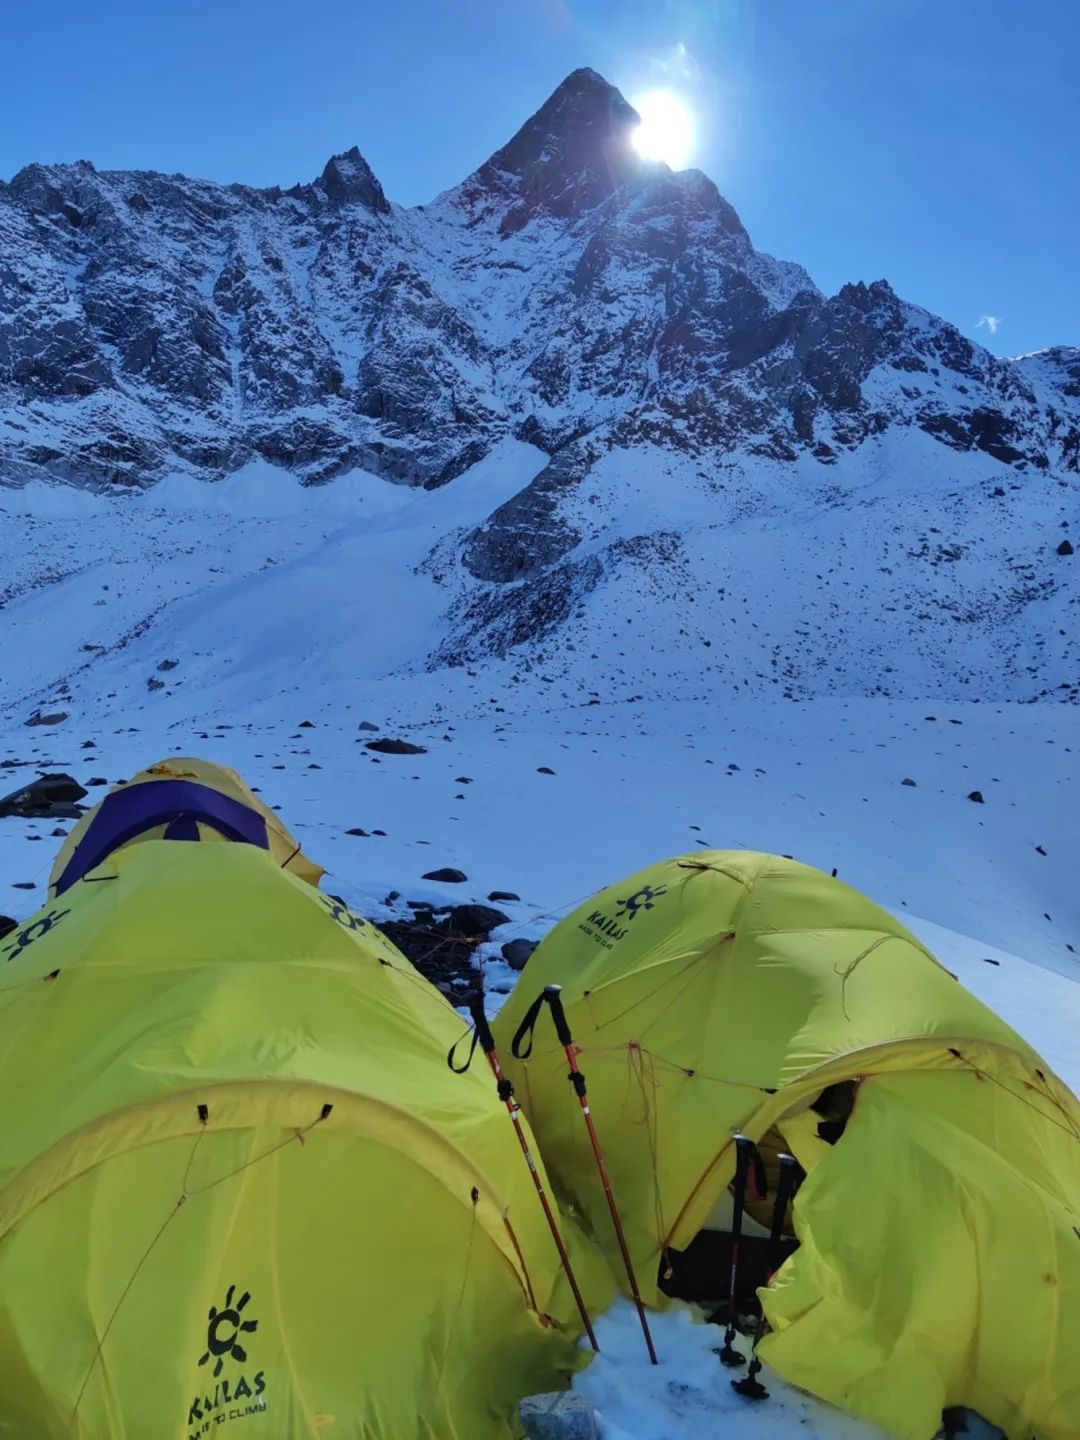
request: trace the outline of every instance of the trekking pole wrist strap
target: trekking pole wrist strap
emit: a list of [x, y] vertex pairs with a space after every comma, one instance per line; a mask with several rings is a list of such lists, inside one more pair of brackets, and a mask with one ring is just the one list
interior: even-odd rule
[[541, 993], [529, 1007], [512, 1039], [511, 1052], [514, 1058], [522, 1060], [529, 1058], [533, 1047], [533, 1035], [539, 1014], [545, 1002], [545, 992]]

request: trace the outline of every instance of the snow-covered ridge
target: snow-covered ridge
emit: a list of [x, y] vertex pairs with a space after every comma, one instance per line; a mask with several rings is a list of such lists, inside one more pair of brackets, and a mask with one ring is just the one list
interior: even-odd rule
[[1080, 406], [1073, 385], [1048, 378], [1047, 364], [998, 362], [941, 321], [900, 303], [886, 285], [850, 286], [827, 300], [799, 266], [757, 253], [734, 211], [705, 176], [642, 161], [630, 145], [636, 114], [594, 71], [573, 73], [512, 140], [457, 188], [412, 211], [392, 206], [357, 148], [334, 157], [312, 184], [259, 190], [144, 172], [99, 172], [90, 164], [28, 167], [0, 188], [0, 484], [46, 476], [96, 488], [143, 486], [174, 472], [217, 478], [260, 456], [315, 482], [357, 467], [406, 483], [446, 484], [509, 434], [554, 452], [586, 433], [603, 446], [658, 438], [709, 463], [746, 445], [786, 461], [806, 450], [824, 464], [887, 428], [919, 426], [948, 446], [983, 451], [1018, 467], [1076, 470]]

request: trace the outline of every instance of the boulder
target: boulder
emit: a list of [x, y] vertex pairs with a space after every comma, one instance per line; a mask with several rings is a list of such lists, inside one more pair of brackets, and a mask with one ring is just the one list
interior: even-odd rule
[[86, 796], [86, 790], [70, 776], [62, 773], [41, 774], [38, 779], [0, 799], [0, 817], [49, 818], [54, 817], [77, 818], [84, 812], [75, 802]]
[[581, 1397], [565, 1392], [557, 1392], [524, 1398], [519, 1404], [519, 1417], [528, 1440], [599, 1440], [600, 1432], [596, 1415], [591, 1405]]
[[54, 726], [62, 723], [68, 719], [68, 713], [59, 711], [47, 713], [37, 710], [25, 722], [27, 726]]
[[983, 793], [978, 790], [974, 790], [967, 795], [967, 798], [972, 802], [981, 804], [985, 803]]
[[490, 902], [520, 902], [520, 896], [513, 892], [493, 891], [487, 897]]
[[358, 730], [365, 732], [377, 733], [379, 727], [371, 722], [363, 721], [358, 724]]
[[365, 742], [367, 749], [385, 754], [396, 755], [414, 755], [426, 753], [426, 747], [421, 746], [398, 739], [386, 738], [381, 738], [373, 741]]
[[466, 904], [453, 908], [446, 924], [447, 933], [463, 936], [473, 936], [486, 935], [499, 926], [508, 923], [509, 917], [498, 909], [480, 904]]
[[[464, 872], [451, 867], [444, 867], [427, 873], [420, 877], [426, 880], [435, 881], [443, 883], [464, 883], [468, 878]], [[379, 834], [383, 832], [376, 831], [372, 833]]]
[[539, 942], [522, 938], [518, 938], [505, 943], [501, 948], [501, 956], [511, 968], [520, 972], [525, 966]]
[[901, 782], [903, 786], [912, 787], [916, 787], [916, 781], [910, 777], [906, 777]]
[[1056, 553], [1060, 556], [1065, 557], [1075, 554], [1073, 544], [1067, 539], [1063, 539], [1057, 548]]

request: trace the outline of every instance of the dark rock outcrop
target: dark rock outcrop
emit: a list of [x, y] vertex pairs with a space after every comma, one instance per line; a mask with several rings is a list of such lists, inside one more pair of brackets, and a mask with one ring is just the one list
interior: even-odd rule
[[72, 818], [80, 816], [83, 812], [77, 802], [87, 795], [86, 789], [70, 776], [62, 773], [45, 773], [34, 781], [0, 799], [0, 817], [42, 818], [47, 817], [61, 817]]
[[417, 755], [427, 753], [426, 747], [395, 738], [381, 738], [376, 740], [365, 742], [365, 748], [384, 754], [395, 755]]

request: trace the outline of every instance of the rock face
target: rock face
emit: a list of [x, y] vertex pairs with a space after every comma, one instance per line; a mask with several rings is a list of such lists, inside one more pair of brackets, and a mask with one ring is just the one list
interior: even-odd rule
[[512, 434], [548, 450], [553, 462], [527, 494], [503, 509], [468, 547], [467, 566], [482, 579], [508, 580], [563, 553], [574, 537], [546, 523], [559, 490], [579, 482], [603, 451], [648, 441], [706, 457], [739, 449], [791, 461], [807, 453], [823, 465], [893, 426], [917, 427], [952, 449], [978, 451], [1018, 468], [1077, 467], [1080, 448], [1080, 351], [1055, 349], [1016, 363], [997, 360], [878, 281], [824, 297], [801, 268], [757, 253], [733, 209], [704, 175], [642, 161], [630, 145], [636, 113], [598, 74], [573, 73], [510, 142], [455, 189], [412, 211], [393, 206], [356, 148], [331, 159], [316, 182], [268, 191], [143, 172], [99, 172], [90, 164], [27, 167], [0, 189], [0, 480], [10, 484], [47, 476], [97, 488], [146, 485], [176, 470], [216, 478], [259, 455], [316, 483], [357, 465], [406, 484], [445, 485], [503, 437]]

